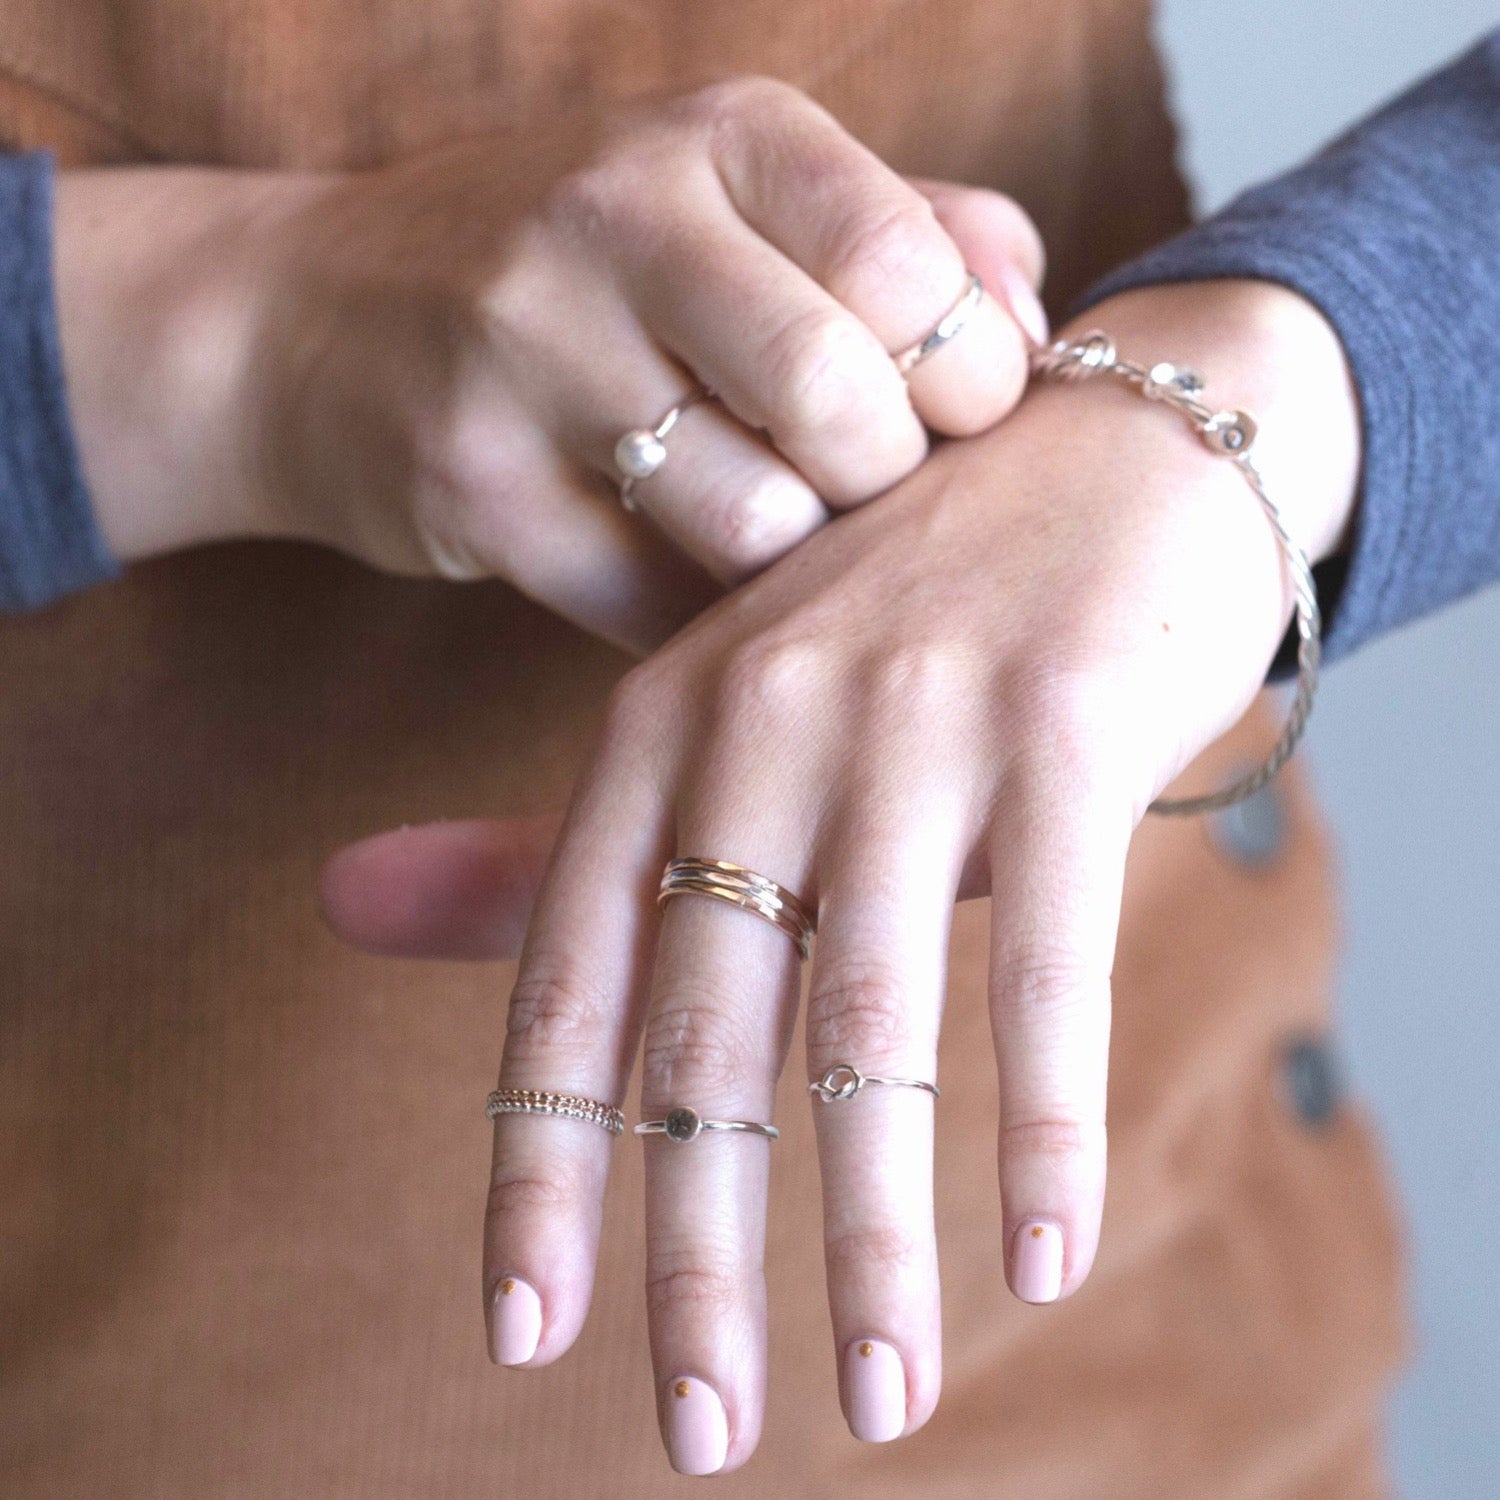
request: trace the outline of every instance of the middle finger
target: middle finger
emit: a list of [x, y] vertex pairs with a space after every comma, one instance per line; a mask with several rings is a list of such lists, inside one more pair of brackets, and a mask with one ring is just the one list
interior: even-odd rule
[[[766, 1294], [763, 1259], [772, 1140], [756, 1133], [707, 1131], [684, 1143], [659, 1134], [645, 1139], [648, 1316], [662, 1432], [672, 1464], [680, 1473], [705, 1474], [739, 1466], [754, 1450], [762, 1417], [766, 1358]], [[799, 949], [786, 933], [755, 913], [700, 895], [681, 895], [665, 905], [642, 1055], [642, 1110], [647, 1120], [663, 1120], [673, 1109], [692, 1108], [702, 1119], [770, 1124], [777, 1080], [786, 1056], [798, 997]], [[696, 810], [690, 793], [678, 832], [680, 854], [733, 861], [796, 890], [804, 877], [806, 837], [786, 814], [786, 799], [757, 794], [757, 777], [714, 777], [712, 785], [736, 787], [743, 796]]]

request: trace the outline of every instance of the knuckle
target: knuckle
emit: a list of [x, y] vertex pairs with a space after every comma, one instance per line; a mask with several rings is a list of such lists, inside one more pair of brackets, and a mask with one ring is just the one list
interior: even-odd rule
[[519, 977], [512, 994], [507, 1021], [507, 1052], [513, 1060], [525, 1061], [566, 1050], [582, 1050], [597, 1039], [611, 1001], [608, 986], [573, 962], [540, 955], [529, 959], [526, 971]]
[[[647, 190], [653, 179], [661, 176], [662, 145], [646, 136], [629, 136], [611, 146], [594, 161], [564, 176], [548, 190], [541, 203], [540, 220], [560, 244], [579, 247], [593, 259], [614, 263], [641, 259], [655, 253], [669, 229], [672, 216], [663, 212], [660, 196]], [[552, 303], [535, 297], [522, 313], [535, 327], [554, 337], [555, 329], [540, 311]], [[556, 244], [547, 248], [555, 260]]]
[[495, 573], [524, 584], [526, 549], [518, 549], [517, 504], [532, 490], [533, 478], [515, 458], [498, 449], [492, 436], [497, 413], [491, 409], [483, 432], [475, 413], [456, 401], [446, 413], [429, 414], [415, 440], [410, 519], [435, 572], [448, 579], [468, 579]]
[[1103, 1153], [1105, 1147], [1105, 1127], [1102, 1122], [1094, 1124], [1060, 1115], [1038, 1115], [1005, 1122], [1001, 1131], [1001, 1151], [1005, 1157], [1027, 1156], [1065, 1164]]
[[682, 104], [690, 117], [713, 128], [728, 127], [732, 129], [753, 121], [767, 108], [786, 107], [791, 100], [801, 97], [794, 87], [781, 80], [761, 74], [745, 73], [714, 81], [693, 91], [684, 97]]
[[903, 191], [898, 194], [881, 193], [880, 201], [869, 203], [848, 214], [832, 235], [826, 271], [829, 285], [842, 300], [867, 301], [899, 294], [904, 302], [910, 297], [909, 288], [927, 285], [944, 259], [935, 253], [942, 234], [930, 204], [918, 194]]
[[891, 1277], [921, 1269], [928, 1258], [908, 1229], [898, 1224], [875, 1223], [844, 1226], [825, 1235], [825, 1263], [830, 1282], [838, 1281], [857, 1287], [869, 1284], [888, 1285]]
[[840, 1061], [856, 1062], [863, 1070], [910, 1058], [912, 1037], [909, 1012], [898, 977], [885, 964], [877, 963], [849, 964], [820, 982], [810, 998], [807, 1017], [807, 1047], [817, 1072]]
[[880, 360], [889, 364], [867, 330], [846, 315], [821, 311], [799, 315], [777, 329], [768, 342], [766, 358], [774, 405], [768, 425], [778, 440], [805, 443], [850, 431], [876, 404]]
[[730, 1097], [744, 1086], [745, 1078], [757, 1076], [758, 1051], [741, 1026], [725, 1012], [721, 997], [680, 993], [671, 1002], [657, 1008], [648, 1019], [642, 1049], [642, 1078], [646, 1097], [668, 1107], [681, 1096]]
[[578, 1185], [570, 1180], [565, 1172], [552, 1177], [535, 1174], [500, 1174], [492, 1178], [488, 1192], [486, 1209], [488, 1218], [506, 1219], [516, 1216], [549, 1215], [569, 1210], [580, 1201]]
[[646, 1287], [648, 1314], [654, 1318], [685, 1311], [696, 1313], [723, 1313], [733, 1308], [738, 1300], [739, 1281], [735, 1269], [729, 1265], [702, 1259], [699, 1251], [692, 1260], [686, 1256], [664, 1255], [658, 1252], [647, 1274]]
[[1022, 680], [1013, 692], [1022, 720], [1030, 728], [1033, 738], [1042, 743], [1057, 743], [1068, 750], [1089, 746], [1097, 739], [1101, 725], [1101, 711], [1104, 691], [1089, 672], [1055, 665], [1049, 669], [1035, 672]]
[[1010, 734], [1028, 783], [1041, 793], [1095, 805], [1138, 779], [1133, 743], [1146, 738], [1125, 732], [1138, 718], [1138, 709], [1124, 696], [1119, 683], [1107, 680], [1109, 674], [1054, 660], [1044, 668], [1032, 670], [1007, 685], [1003, 693], [1009, 710]]
[[564, 174], [550, 186], [541, 201], [540, 214], [545, 222], [564, 230], [572, 237], [591, 242], [601, 239], [606, 233], [619, 199], [617, 172], [606, 159]]
[[785, 722], [789, 715], [801, 712], [809, 702], [809, 694], [821, 674], [819, 649], [806, 640], [793, 640], [769, 635], [739, 647], [726, 660], [721, 670], [718, 693], [720, 718], [735, 723]]
[[665, 695], [660, 679], [660, 668], [653, 662], [647, 662], [628, 671], [611, 690], [604, 709], [601, 736], [602, 755], [632, 754], [652, 740], [654, 730], [662, 721], [662, 708]]
[[948, 713], [957, 705], [972, 701], [973, 655], [969, 648], [945, 642], [916, 642], [891, 647], [873, 668], [873, 691], [880, 704], [920, 718], [938, 712]]
[[740, 577], [769, 565], [807, 535], [819, 519], [814, 508], [816, 502], [798, 482], [774, 473], [760, 476], [729, 492], [705, 498], [704, 526], [715, 554]]
[[1011, 952], [1004, 958], [997, 991], [997, 1005], [1001, 1020], [1020, 1018], [1032, 1024], [1041, 1016], [1057, 1024], [1108, 999], [1108, 979], [1092, 974], [1080, 956], [1073, 953], [1034, 948]]

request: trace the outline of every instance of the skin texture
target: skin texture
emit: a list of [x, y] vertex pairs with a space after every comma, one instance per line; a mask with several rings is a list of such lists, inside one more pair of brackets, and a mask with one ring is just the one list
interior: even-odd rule
[[[639, 653], [659, 643], [721, 591], [762, 569], [844, 509], [866, 502], [920, 465], [932, 434], [963, 435], [986, 429], [1014, 405], [1024, 384], [1028, 335], [1046, 331], [1033, 290], [1043, 269], [1036, 231], [1012, 201], [989, 191], [901, 179], [796, 89], [767, 79], [741, 79], [632, 110], [579, 151], [542, 197], [518, 198], [484, 138], [374, 173], [328, 176], [141, 168], [64, 174], [58, 193], [58, 292], [73, 411], [100, 522], [115, 553], [126, 560], [235, 534], [288, 536], [328, 543], [383, 569], [456, 578], [500, 576], [572, 620]], [[635, 489], [647, 525], [620, 507], [613, 445], [626, 430], [652, 423], [700, 382], [719, 395], [690, 409], [670, 438], [670, 462]], [[889, 357], [928, 334], [963, 292], [967, 265], [990, 287], [955, 347], [901, 379]]]
[[[949, 914], [961, 895], [994, 894], [991, 1008], [1002, 1104], [997, 1137], [1007, 1279], [1025, 1301], [1074, 1292], [1093, 1262], [1103, 1201], [1110, 975], [1127, 844], [1148, 803], [1241, 714], [1262, 683], [1292, 606], [1279, 552], [1244, 480], [1172, 414], [1105, 384], [1037, 390], [994, 432], [940, 447], [920, 470], [876, 503], [839, 521], [701, 617], [623, 681], [536, 893], [505, 1041], [500, 1083], [620, 1099], [639, 1054], [647, 1117], [686, 1101], [710, 1117], [767, 1119], [790, 1032], [799, 978], [791, 945], [772, 926], [716, 902], [674, 901], [660, 916], [651, 898], [664, 861], [676, 853], [714, 854], [773, 875], [819, 909], [809, 1006], [807, 1078], [848, 1059], [870, 1072], [932, 1078]], [[1290, 527], [1317, 560], [1343, 544], [1358, 470], [1358, 415], [1337, 339], [1312, 307], [1278, 287], [1228, 282], [1130, 293], [1090, 315], [1137, 358], [1177, 357], [1210, 374], [1210, 390], [1261, 418], [1257, 459]], [[763, 1244], [766, 1183], [775, 1147], [754, 1137], [714, 1136], [684, 1147], [648, 1140], [646, 1224], [652, 1353], [669, 1455], [675, 1451], [671, 1389], [685, 1375], [711, 1388], [725, 1413], [725, 1469], [743, 1464], [757, 1442], [765, 1374]], [[890, 1345], [902, 1361], [908, 1433], [931, 1415], [940, 1383], [938, 1288], [931, 1214], [931, 1098], [888, 1089], [817, 1113], [830, 1302], [850, 1426], [869, 1436], [874, 1397], [850, 1386], [848, 1350], [870, 1340]], [[549, 830], [529, 825], [464, 824], [387, 836], [347, 850], [325, 872], [324, 900], [333, 924], [354, 941], [404, 953], [508, 956]], [[598, 1132], [558, 1133], [531, 1118], [498, 1120], [485, 1246], [486, 1297], [505, 1275], [536, 1286], [544, 1314], [533, 1366], [561, 1356], [586, 1313], [610, 1143]], [[492, 862], [507, 873], [491, 904], [469, 879], [460, 902], [476, 925], [442, 897], [446, 873]], [[385, 921], [381, 908], [402, 888], [422, 891], [420, 906]]]

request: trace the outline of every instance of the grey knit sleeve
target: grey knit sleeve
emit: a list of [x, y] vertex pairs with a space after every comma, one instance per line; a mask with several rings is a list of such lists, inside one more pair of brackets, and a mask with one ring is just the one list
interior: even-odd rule
[[1085, 308], [1113, 293], [1151, 284], [1229, 277], [1259, 278], [1287, 285], [1317, 305], [1341, 337], [1362, 407], [1362, 475], [1350, 555], [1319, 570], [1329, 658], [1345, 654], [1366, 640], [1500, 578], [1500, 36], [1499, 31], [1350, 131], [1301, 168], [1246, 193], [1210, 218], [1111, 274], [1084, 297]]
[[52, 268], [52, 209], [53, 163], [45, 154], [0, 155], [0, 611], [29, 610], [114, 575], [118, 569], [97, 527], [70, 425], [55, 304]]

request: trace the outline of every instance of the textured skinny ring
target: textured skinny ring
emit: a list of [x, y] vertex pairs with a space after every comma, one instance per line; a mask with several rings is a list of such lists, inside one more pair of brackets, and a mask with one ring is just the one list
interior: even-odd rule
[[620, 500], [625, 510], [634, 512], [639, 508], [633, 494], [636, 483], [655, 474], [667, 460], [665, 440], [684, 412], [694, 405], [711, 397], [711, 391], [706, 386], [699, 386], [673, 405], [654, 426], [632, 429], [621, 436], [614, 447], [614, 460], [620, 475]]
[[619, 1136], [624, 1130], [624, 1115], [619, 1108], [587, 1097], [555, 1092], [524, 1089], [493, 1090], [487, 1097], [485, 1113], [491, 1121], [501, 1114], [537, 1114], [567, 1117], [598, 1125], [613, 1136]]
[[935, 1098], [940, 1098], [940, 1090], [936, 1084], [923, 1080], [900, 1077], [885, 1077], [861, 1074], [851, 1063], [839, 1062], [827, 1069], [821, 1078], [808, 1085], [808, 1091], [826, 1103], [851, 1099], [868, 1085], [912, 1088], [928, 1092]]
[[962, 330], [983, 295], [983, 285], [978, 275], [970, 271], [964, 291], [954, 305], [923, 339], [893, 357], [898, 372], [905, 376], [912, 369], [935, 353]]

